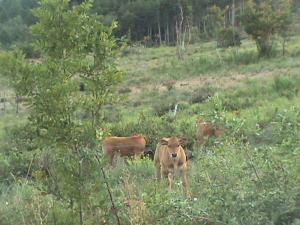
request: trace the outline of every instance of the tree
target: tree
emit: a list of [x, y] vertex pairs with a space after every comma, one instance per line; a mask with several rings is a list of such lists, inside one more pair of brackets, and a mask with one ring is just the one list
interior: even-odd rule
[[[14, 86], [19, 94], [25, 96], [29, 99], [30, 113], [29, 120], [31, 125], [35, 127], [39, 136], [37, 141], [40, 147], [52, 158], [48, 171], [51, 177], [45, 181], [50, 191], [59, 198], [69, 202], [69, 207], [78, 214], [80, 224], [84, 223], [84, 211], [93, 185], [95, 166], [95, 162], [92, 158], [98, 145], [97, 138], [97, 130], [101, 125], [101, 107], [116, 100], [114, 95], [115, 87], [121, 80], [121, 74], [117, 69], [114, 62], [114, 57], [116, 46], [116, 42], [112, 35], [113, 30], [117, 27], [115, 22], [110, 27], [106, 27], [100, 22], [98, 17], [88, 14], [92, 6], [92, 1], [86, 1], [81, 4], [70, 7], [69, 0], [41, 0], [40, 6], [33, 11], [39, 22], [33, 26], [32, 30], [37, 39], [35, 46], [41, 53], [40, 63], [32, 64], [19, 52], [5, 58], [10, 62], [6, 63], [6, 75], [12, 78]], [[84, 94], [79, 92], [79, 84], [84, 84], [85, 88]]]
[[211, 6], [213, 7], [208, 8], [208, 12], [206, 16], [205, 17], [205, 22], [206, 26], [205, 31], [209, 37], [216, 37], [223, 24], [224, 19], [223, 18], [223, 14], [221, 8], [215, 5]]
[[18, 44], [19, 46], [23, 46], [30, 41], [31, 37], [28, 31], [28, 26], [34, 23], [35, 19], [32, 14], [30, 10], [37, 4], [37, 0], [4, 0], [0, 2], [0, 43], [2, 43], [4, 47], [8, 48], [14, 44]]
[[240, 15], [240, 19], [245, 28], [245, 31], [255, 40], [260, 57], [261, 56], [270, 56], [272, 48], [275, 35], [280, 32], [280, 30], [284, 29], [289, 25], [290, 21], [288, 18], [291, 16], [291, 0], [267, 0], [256, 3], [252, 0], [249, 0], [246, 5], [244, 11]]

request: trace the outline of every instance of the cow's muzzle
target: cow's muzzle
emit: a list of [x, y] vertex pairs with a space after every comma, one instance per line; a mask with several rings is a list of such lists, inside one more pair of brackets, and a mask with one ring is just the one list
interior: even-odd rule
[[177, 157], [177, 153], [172, 153], [171, 156], [172, 154], [172, 158], [176, 158]]

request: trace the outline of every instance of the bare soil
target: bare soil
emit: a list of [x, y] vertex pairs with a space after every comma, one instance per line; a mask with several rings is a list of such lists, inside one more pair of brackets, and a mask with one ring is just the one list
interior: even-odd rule
[[[241, 73], [230, 74], [221, 77], [210, 75], [203, 75], [182, 80], [176, 80], [170, 81], [176, 89], [183, 89], [183, 88], [192, 90], [200, 88], [207, 85], [215, 87], [224, 89], [233, 87], [244, 82], [247, 78], [248, 80], [260, 78], [272, 77], [276, 74], [284, 74], [288, 73], [288, 69], [278, 69], [280, 70], [266, 71], [256, 73], [240, 74]], [[146, 84], [142, 86], [133, 86], [129, 87], [131, 90], [131, 94], [135, 95], [140, 93], [146, 89], [151, 90], [162, 91], [167, 89], [167, 86], [164, 81], [159, 82], [161, 83], [156, 83]]]

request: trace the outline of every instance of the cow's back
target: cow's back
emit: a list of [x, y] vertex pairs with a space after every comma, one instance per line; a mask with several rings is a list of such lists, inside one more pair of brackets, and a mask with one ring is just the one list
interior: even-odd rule
[[137, 154], [141, 154], [143, 153], [145, 148], [146, 142], [143, 136], [141, 135], [136, 135], [138, 136], [124, 137], [109, 137], [104, 140], [102, 144], [103, 150], [105, 155], [118, 153], [122, 156], [132, 156]]

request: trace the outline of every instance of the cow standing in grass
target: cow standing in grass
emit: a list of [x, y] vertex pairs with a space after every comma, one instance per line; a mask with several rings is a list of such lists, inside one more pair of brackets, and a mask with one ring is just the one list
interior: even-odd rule
[[205, 137], [211, 137], [213, 136], [218, 138], [224, 134], [224, 130], [216, 126], [211, 123], [206, 122], [201, 118], [200, 117], [197, 121], [197, 131], [196, 135], [197, 143], [199, 147], [202, 147], [205, 141]]
[[184, 142], [175, 137], [169, 138], [163, 138], [157, 145], [154, 157], [154, 161], [156, 169], [156, 176], [159, 181], [162, 175], [168, 179], [168, 185], [170, 191], [172, 188], [172, 182], [174, 177], [176, 173], [180, 173], [183, 186], [188, 196], [190, 195], [188, 188], [187, 171], [188, 167], [186, 157], [184, 150], [180, 145]]
[[145, 139], [143, 135], [133, 135], [135, 136], [127, 137], [107, 137], [102, 143], [103, 152], [105, 157], [111, 165], [113, 164], [113, 160], [115, 156], [122, 156], [120, 157], [127, 156], [132, 157], [139, 158], [143, 155], [146, 143]]

